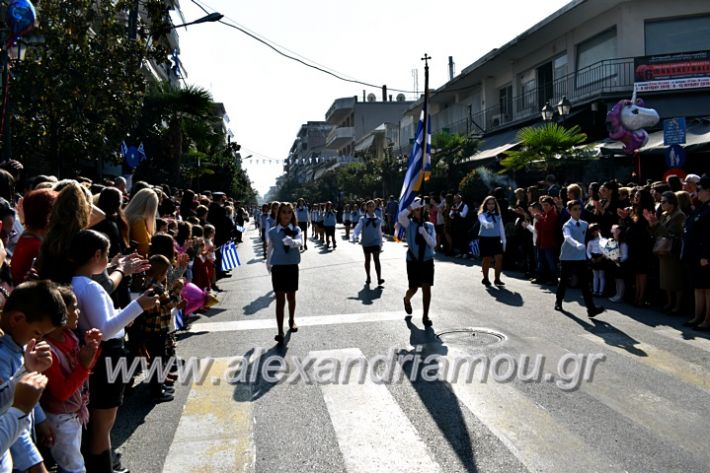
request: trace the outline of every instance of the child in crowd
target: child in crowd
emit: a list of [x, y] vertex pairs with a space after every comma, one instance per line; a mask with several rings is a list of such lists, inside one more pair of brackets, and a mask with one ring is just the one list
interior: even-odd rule
[[605, 259], [602, 253], [602, 246], [603, 242], [600, 233], [600, 228], [598, 224], [594, 223], [589, 226], [587, 238], [588, 239], [586, 252], [591, 264], [593, 276], [593, 289], [592, 294], [595, 296], [603, 296], [605, 288]]
[[[160, 298], [160, 303], [156, 309], [145, 311], [139, 320], [142, 334], [142, 340], [146, 350], [153, 364], [158, 363], [160, 367], [164, 367], [168, 361], [168, 338], [172, 317], [172, 309], [178, 306], [181, 301], [179, 294], [181, 287], [176, 291], [168, 287], [168, 274], [171, 268], [171, 262], [164, 255], [152, 255], [149, 260], [151, 267], [147, 274], [145, 286], [146, 290], [153, 289], [154, 293]], [[159, 369], [153, 372], [153, 377], [149, 380], [149, 384], [153, 401], [157, 403], [170, 401], [174, 399], [174, 388], [165, 385], [165, 380], [160, 378], [160, 374], [163, 370]]]
[[205, 264], [206, 262], [207, 271], [210, 283], [210, 287], [215, 290], [219, 290], [216, 284], [216, 273], [215, 269], [216, 253], [216, 248], [214, 242], [216, 231], [214, 226], [210, 224], [204, 226], [204, 252], [206, 259]]
[[163, 233], [168, 231], [168, 220], [161, 218], [157, 218], [156, 221], [156, 233]]
[[606, 241], [603, 250], [606, 257], [609, 261], [609, 271], [615, 282], [616, 290], [616, 294], [609, 299], [611, 302], [619, 302], [623, 300], [625, 289], [625, 280], [627, 271], [628, 251], [628, 246], [624, 241], [621, 226], [614, 224], [611, 229], [611, 238]]
[[[35, 340], [40, 339], [66, 323], [66, 306], [56, 285], [48, 281], [31, 281], [18, 285], [9, 296], [0, 319], [0, 328], [4, 334], [0, 338], [0, 380], [10, 380], [23, 366], [24, 351], [33, 351], [35, 347]], [[38, 441], [48, 446], [54, 445], [54, 435], [42, 409], [37, 405], [29, 415], [30, 419], [28, 428], [24, 429], [8, 451], [5, 451], [0, 460], [0, 471], [9, 471], [13, 469], [20, 471], [45, 471], [43, 459], [31, 436], [31, 430], [36, 430]]]
[[47, 335], [46, 339], [52, 349], [52, 366], [47, 370], [48, 384], [41, 401], [48, 422], [55, 432], [55, 441], [50, 450], [54, 460], [61, 471], [71, 473], [81, 473], [85, 471], [84, 460], [81, 451], [82, 428], [86, 427], [89, 415], [88, 408], [89, 393], [88, 378], [95, 362], [103, 333], [96, 329], [87, 330], [84, 335], [84, 345], [79, 349], [79, 340], [73, 331], [78, 327], [79, 310], [76, 297], [70, 288], [62, 286], [59, 291], [67, 308], [67, 322], [65, 326], [58, 328]]

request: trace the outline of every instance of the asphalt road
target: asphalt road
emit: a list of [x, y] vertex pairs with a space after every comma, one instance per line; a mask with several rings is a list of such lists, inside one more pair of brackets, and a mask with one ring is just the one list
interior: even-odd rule
[[[301, 329], [291, 335], [285, 348], [275, 347], [274, 295], [254, 229], [238, 248], [243, 265], [233, 271], [231, 279], [221, 281], [220, 303], [179, 335], [178, 355], [211, 368], [204, 381], [186, 379], [178, 384], [175, 401], [154, 406], [148, 401], [147, 386], [138, 386], [120, 412], [113, 438], [125, 465], [135, 473], [152, 472], [486, 472], [710, 472], [710, 339], [681, 326], [683, 319], [604, 300], [607, 311], [593, 320], [587, 317], [578, 290], [569, 290], [564, 313], [554, 312], [552, 289], [533, 285], [513, 274], [506, 275], [504, 289], [482, 287], [479, 266], [468, 261], [437, 257], [431, 316], [435, 327], [426, 330], [421, 323], [421, 298], [415, 297], [413, 319], [405, 322], [402, 297], [406, 287], [405, 246], [388, 242], [382, 255], [384, 287], [366, 287], [361, 247], [342, 240], [333, 252], [309, 240], [309, 250], [302, 253], [296, 317]], [[523, 380], [520, 369], [525, 357], [543, 360], [540, 379]], [[478, 366], [472, 380], [452, 378], [454, 360]], [[347, 365], [374, 367], [360, 383], [356, 375], [343, 376]], [[273, 367], [282, 359], [287, 360], [286, 375], [297, 380], [277, 381]], [[251, 361], [247, 371], [236, 370], [240, 355]], [[400, 361], [376, 363], [377, 356]]]

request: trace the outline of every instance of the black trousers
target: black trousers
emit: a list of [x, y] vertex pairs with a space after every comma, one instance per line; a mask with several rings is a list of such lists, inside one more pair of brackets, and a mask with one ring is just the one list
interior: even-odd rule
[[576, 275], [580, 288], [582, 292], [585, 304], [588, 310], [594, 308], [595, 306], [589, 285], [590, 279], [588, 261], [560, 261], [561, 267], [561, 272], [558, 286], [556, 294], [556, 301], [561, 304], [565, 296], [566, 291], [569, 278], [573, 275]]

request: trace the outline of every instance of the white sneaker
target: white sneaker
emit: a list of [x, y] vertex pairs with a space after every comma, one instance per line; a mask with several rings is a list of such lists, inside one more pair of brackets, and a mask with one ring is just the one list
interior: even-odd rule
[[618, 296], [614, 296], [609, 298], [609, 300], [612, 302], [617, 302], [621, 301], [622, 298]]

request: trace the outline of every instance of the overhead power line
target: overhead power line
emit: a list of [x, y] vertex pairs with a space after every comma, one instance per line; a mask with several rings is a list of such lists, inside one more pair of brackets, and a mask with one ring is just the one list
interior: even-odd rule
[[[264, 39], [249, 31], [243, 27], [229, 21], [222, 19], [219, 23], [239, 31], [271, 49], [280, 55], [308, 67], [324, 73], [343, 81], [362, 85], [375, 88], [381, 88], [382, 86], [355, 79], [351, 79], [340, 73], [331, 71], [317, 65], [312, 64], [304, 60], [286, 53], [277, 47], [271, 42]], [[196, 0], [190, 0], [206, 14], [214, 13], [214, 11], [210, 11]], [[405, 93], [415, 94], [415, 91], [387, 87], [389, 91]]]

